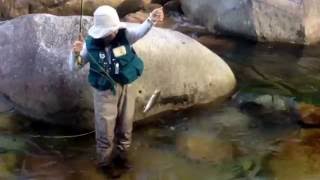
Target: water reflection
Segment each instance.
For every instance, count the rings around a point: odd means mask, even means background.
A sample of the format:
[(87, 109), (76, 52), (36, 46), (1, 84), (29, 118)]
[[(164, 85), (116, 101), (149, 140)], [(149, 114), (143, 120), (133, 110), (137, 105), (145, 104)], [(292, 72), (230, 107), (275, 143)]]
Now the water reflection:
[[(282, 47), (267, 44), (259, 45), (248, 42), (226, 40), (213, 38), (205, 41), (211, 42), (210, 48), (226, 59), (236, 74), (239, 81), (238, 96), (220, 107), (209, 108), (191, 113), (179, 113), (175, 116), (159, 119), (157, 124), (145, 125), (135, 129), (133, 143), (129, 156), (134, 168), (129, 171), (123, 171), (119, 179), (156, 180), (162, 179), (167, 180), (183, 179), (187, 180), (202, 179), (206, 180), (257, 179), (319, 179), (320, 175), (319, 156), (320, 158), (319, 143), (320, 131), (311, 129), (300, 129), (294, 115), (295, 111), (291, 111), (290, 98), (295, 98), (293, 102), (318, 103), (320, 85), (318, 76), (319, 72), (320, 52), (318, 47)], [(90, 179), (99, 180), (107, 177), (96, 170), (94, 165), (95, 151), (95, 143), (93, 134), (82, 137), (66, 139), (35, 138), (29, 134), (59, 135), (80, 134), (84, 131), (73, 130), (42, 124), (29, 124), (27, 120), (11, 113), (1, 113), (0, 118), (0, 179)]]
[[(195, 114), (181, 114), (181, 121), (172, 121), (166, 119), (156, 126), (146, 126), (138, 128), (134, 135), (134, 139), (129, 158), (133, 164), (134, 169), (123, 173), (120, 179), (192, 179), (227, 179), (267, 177), (271, 174), (266, 174), (264, 162), (268, 156), (277, 151), (276, 146), (279, 138), (284, 138), (296, 130), (296, 125), (276, 125), (271, 128), (259, 125), (251, 126), (258, 120), (251, 116), (240, 111), (237, 107), (228, 104), (218, 109), (199, 111)], [(95, 147), (93, 135), (71, 139), (45, 139), (31, 138), (27, 135), (18, 134), (9, 136), (2, 134), (0, 148), (4, 150), (0, 157), (3, 163), (2, 175), (10, 178), (37, 179), (105, 179), (106, 177), (94, 168)], [(33, 131), (32, 133), (43, 133), (43, 131)], [(55, 132), (52, 127), (50, 133)], [(61, 134), (61, 128), (57, 131)]]

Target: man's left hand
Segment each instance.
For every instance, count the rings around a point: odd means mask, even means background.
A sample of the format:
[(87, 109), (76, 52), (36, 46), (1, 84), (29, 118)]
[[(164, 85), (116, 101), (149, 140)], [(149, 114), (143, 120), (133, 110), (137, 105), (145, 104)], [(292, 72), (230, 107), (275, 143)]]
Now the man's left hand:
[(150, 13), (150, 18), (153, 23), (155, 24), (159, 22), (162, 22), (164, 18), (164, 16), (163, 7), (155, 9)]

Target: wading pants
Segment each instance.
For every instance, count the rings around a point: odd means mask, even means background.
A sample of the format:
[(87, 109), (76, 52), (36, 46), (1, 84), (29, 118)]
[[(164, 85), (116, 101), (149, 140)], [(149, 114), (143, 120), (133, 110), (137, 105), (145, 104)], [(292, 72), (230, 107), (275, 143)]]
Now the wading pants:
[(94, 100), (95, 123), (96, 137), (96, 146), (98, 162), (99, 165), (109, 165), (111, 158), (112, 153), (114, 148), (121, 153), (126, 153), (131, 144), (132, 132), (132, 128), (134, 112), (134, 103), (135, 105), (133, 94), (130, 90), (130, 86), (122, 86), (118, 84), (116, 86), (116, 92), (115, 96), (111, 90), (103, 91), (99, 91), (93, 88)]

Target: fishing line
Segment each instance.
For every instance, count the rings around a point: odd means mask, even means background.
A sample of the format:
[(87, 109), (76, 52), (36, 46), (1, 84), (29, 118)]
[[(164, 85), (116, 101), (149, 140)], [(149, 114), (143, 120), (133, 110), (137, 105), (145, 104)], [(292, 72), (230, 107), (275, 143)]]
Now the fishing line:
[(49, 135), (34, 135), (28, 134), (27, 137), (36, 138), (52, 139), (68, 139), (80, 137), (86, 136), (91, 134), (95, 133), (95, 130), (91, 131), (86, 133), (73, 135), (51, 135), (53, 136)]
[(3, 114), (12, 112), (16, 109), (13, 107), (11, 108), (7, 109), (9, 110), (0, 111), (0, 115)]

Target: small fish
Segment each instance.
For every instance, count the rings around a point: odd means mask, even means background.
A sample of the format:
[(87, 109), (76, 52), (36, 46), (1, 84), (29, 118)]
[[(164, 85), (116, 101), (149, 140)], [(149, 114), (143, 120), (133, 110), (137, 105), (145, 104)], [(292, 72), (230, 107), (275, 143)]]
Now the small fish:
[(143, 111), (143, 113), (147, 113), (156, 103), (160, 95), (160, 90), (156, 89), (152, 95), (149, 99), (148, 102)]

